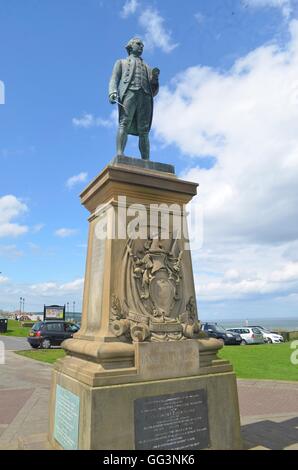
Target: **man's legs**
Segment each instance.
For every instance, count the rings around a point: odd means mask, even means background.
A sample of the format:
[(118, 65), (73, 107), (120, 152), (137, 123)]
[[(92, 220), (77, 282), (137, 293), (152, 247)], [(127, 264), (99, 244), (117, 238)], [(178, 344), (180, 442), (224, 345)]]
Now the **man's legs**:
[(150, 160), (150, 152), (149, 131), (150, 123), (152, 115), (152, 97), (140, 90), (139, 95), (138, 106), (137, 110), (138, 116), (139, 145), (139, 147), (142, 159), (146, 160)]
[(149, 160), (150, 156), (150, 146), (149, 135), (148, 133), (144, 133), (139, 135), (139, 147), (142, 159), (147, 160)]
[(128, 90), (124, 98), (122, 103), (124, 107), (119, 108), (120, 115), (119, 124), (116, 141), (117, 152), (117, 156), (121, 156), (125, 154), (124, 153), (128, 137), (128, 129), (130, 128), (131, 124), (137, 105), (137, 96), (134, 91)]
[(117, 150), (117, 156), (121, 156), (124, 155), (124, 152), (127, 141), (128, 135), (126, 129), (123, 127), (119, 126), (117, 134), (116, 144)]

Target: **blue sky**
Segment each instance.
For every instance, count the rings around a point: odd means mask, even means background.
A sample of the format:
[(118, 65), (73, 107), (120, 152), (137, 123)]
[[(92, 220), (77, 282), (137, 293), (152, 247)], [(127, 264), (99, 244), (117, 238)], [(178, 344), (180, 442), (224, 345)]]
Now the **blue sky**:
[[(174, 164), (179, 175), (199, 182), (201, 194), (197, 201), (204, 207), (204, 245), (193, 254), (195, 278), (201, 318), (218, 318), (297, 315), (298, 283), (297, 198), (296, 194), (298, 145), (296, 115), (298, 90), (297, 77), (297, 2), (288, 0), (188, 0), (183, 3), (171, 0), (154, 1), (134, 0), (1, 0), (1, 42), (0, 79), (5, 85), (5, 104), (0, 107), (0, 308), (16, 309), (20, 296), (25, 297), (27, 309), (39, 310), (44, 303), (75, 302), (81, 306), (87, 235), (87, 212), (80, 205), (78, 193), (114, 157), (115, 117), (107, 98), (107, 88), (114, 60), (126, 55), (124, 45), (131, 36), (140, 35), (145, 41), (144, 59), (151, 65), (161, 68), (161, 92), (156, 101), (156, 110), (151, 139), (153, 160)], [(137, 142), (131, 138), (126, 154), (138, 156)]]

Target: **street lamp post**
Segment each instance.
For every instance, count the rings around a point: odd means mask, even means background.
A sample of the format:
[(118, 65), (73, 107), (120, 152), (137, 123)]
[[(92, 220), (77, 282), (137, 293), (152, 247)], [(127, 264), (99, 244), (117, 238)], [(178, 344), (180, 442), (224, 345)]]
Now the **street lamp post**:
[(20, 307), (19, 312), (21, 316), (22, 310), (22, 303), (23, 299), (24, 298), (20, 297)]

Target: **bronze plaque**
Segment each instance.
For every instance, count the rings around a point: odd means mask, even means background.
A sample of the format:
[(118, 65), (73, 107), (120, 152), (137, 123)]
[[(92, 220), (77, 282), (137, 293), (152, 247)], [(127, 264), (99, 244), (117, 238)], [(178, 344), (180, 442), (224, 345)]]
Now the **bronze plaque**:
[(168, 450), (199, 449), (203, 449), (208, 448), (210, 443), (209, 436), (207, 395), (204, 389), (173, 394), (150, 397), (135, 399), (134, 404), (135, 444), (135, 450), (153, 450), (157, 449)]

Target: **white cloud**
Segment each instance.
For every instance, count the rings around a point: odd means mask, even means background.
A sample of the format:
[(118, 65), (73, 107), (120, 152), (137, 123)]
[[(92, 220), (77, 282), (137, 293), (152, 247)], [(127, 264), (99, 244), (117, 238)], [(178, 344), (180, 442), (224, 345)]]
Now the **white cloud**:
[(83, 278), (75, 278), (74, 280), (67, 282), (55, 281), (41, 282), (29, 284), (17, 284), (2, 275), (2, 281), (0, 275), (0, 291), (1, 305), (9, 310), (13, 310), (18, 309), (18, 300), (20, 296), (25, 297), (26, 301), (25, 308), (29, 311), (37, 311), (41, 312), (44, 304), (57, 304), (64, 305), (67, 301), (71, 302), (76, 301), (76, 308), (77, 312), (81, 309), (84, 280)]
[(71, 293), (76, 292), (81, 292), (83, 288), (84, 282), (84, 278), (80, 278), (67, 283), (48, 282), (33, 284), (28, 287), (32, 291), (42, 295), (51, 295), (51, 296)]
[(12, 220), (22, 215), (28, 211), (28, 207), (22, 202), (13, 195), (7, 195), (0, 198), (0, 237), (16, 237), (25, 233), (28, 231), (28, 227), (17, 223), (12, 223)]
[(239, 271), (238, 271), (235, 269), (228, 269), (224, 274), (224, 278), (228, 280), (238, 280), (240, 276)]
[(282, 269), (274, 271), (271, 276), (271, 280), (274, 282), (294, 281), (298, 281), (298, 263), (292, 262), (290, 262), (282, 267)]
[(8, 282), (9, 279), (7, 277), (0, 275), (0, 284), (4, 284), (4, 283)]
[(60, 290), (68, 292), (80, 291), (83, 289), (84, 283), (84, 278), (80, 278), (75, 280), (74, 281), (63, 284), (60, 286)]
[(61, 228), (55, 231), (55, 235), (61, 238), (64, 238), (72, 236), (76, 234), (77, 232), (77, 230), (75, 229), (65, 228)]
[(87, 129), (90, 128), (95, 127), (99, 127), (110, 128), (114, 126), (115, 122), (114, 113), (112, 112), (109, 119), (104, 119), (100, 117), (94, 117), (93, 114), (88, 113), (84, 113), (82, 117), (80, 118), (74, 118), (73, 117), (72, 122), (75, 127), (79, 127)]
[(66, 182), (66, 186), (68, 189), (72, 189), (76, 184), (86, 182), (88, 175), (89, 174), (85, 172), (81, 172), (80, 174), (70, 177)]
[[(298, 235), (298, 195), (297, 191), (298, 169), (298, 21), (291, 21), (290, 26), (291, 39), (285, 48), (274, 44), (262, 46), (238, 60), (229, 71), (223, 72), (207, 67), (193, 66), (174, 77), (169, 85), (161, 89), (156, 105), (154, 124), (155, 137), (165, 145), (175, 144), (184, 156), (189, 155), (189, 168), (181, 175), (184, 179), (196, 181), (200, 184), (196, 201), (204, 210), (204, 248), (194, 256), (199, 285), (204, 299), (230, 298), (274, 292), (298, 291), (298, 282), (291, 277), (295, 274), (297, 255), (296, 250)], [(217, 163), (210, 169), (200, 168), (200, 157), (213, 156)]]
[(245, 6), (246, 6), (254, 8), (265, 8), (263, 7), (279, 8), (285, 18), (289, 18), (291, 14), (293, 9), (292, 6), (292, 0), (243, 0), (244, 7)]
[(124, 18), (126, 18), (134, 14), (139, 6), (140, 5), (138, 1), (139, 0), (126, 0), (121, 11), (120, 15)]
[(169, 53), (179, 45), (177, 43), (173, 43), (172, 38), (171, 32), (166, 30), (164, 24), (165, 20), (159, 13), (158, 11), (151, 8), (146, 8), (141, 14), (139, 18), (139, 22), (141, 26), (145, 29), (145, 39), (144, 37), (145, 46), (151, 49), (157, 48), (161, 48), (164, 52)]
[(298, 292), (298, 263), (289, 262), (283, 256), (285, 248), (289, 247), (292, 243), (275, 245), (243, 243), (237, 244), (232, 240), (221, 242), (206, 242), (203, 249), (193, 253), (193, 262), (195, 267), (199, 267), (196, 271), (195, 276), (196, 288), (199, 300), (207, 302), (214, 301), (245, 299), (252, 298), (256, 299), (265, 296), (279, 295), (284, 298), (292, 292)]
[(94, 116), (91, 114), (86, 113), (80, 118), (74, 118), (73, 117), (72, 122), (75, 127), (81, 127), (86, 128), (93, 127), (94, 125)]

